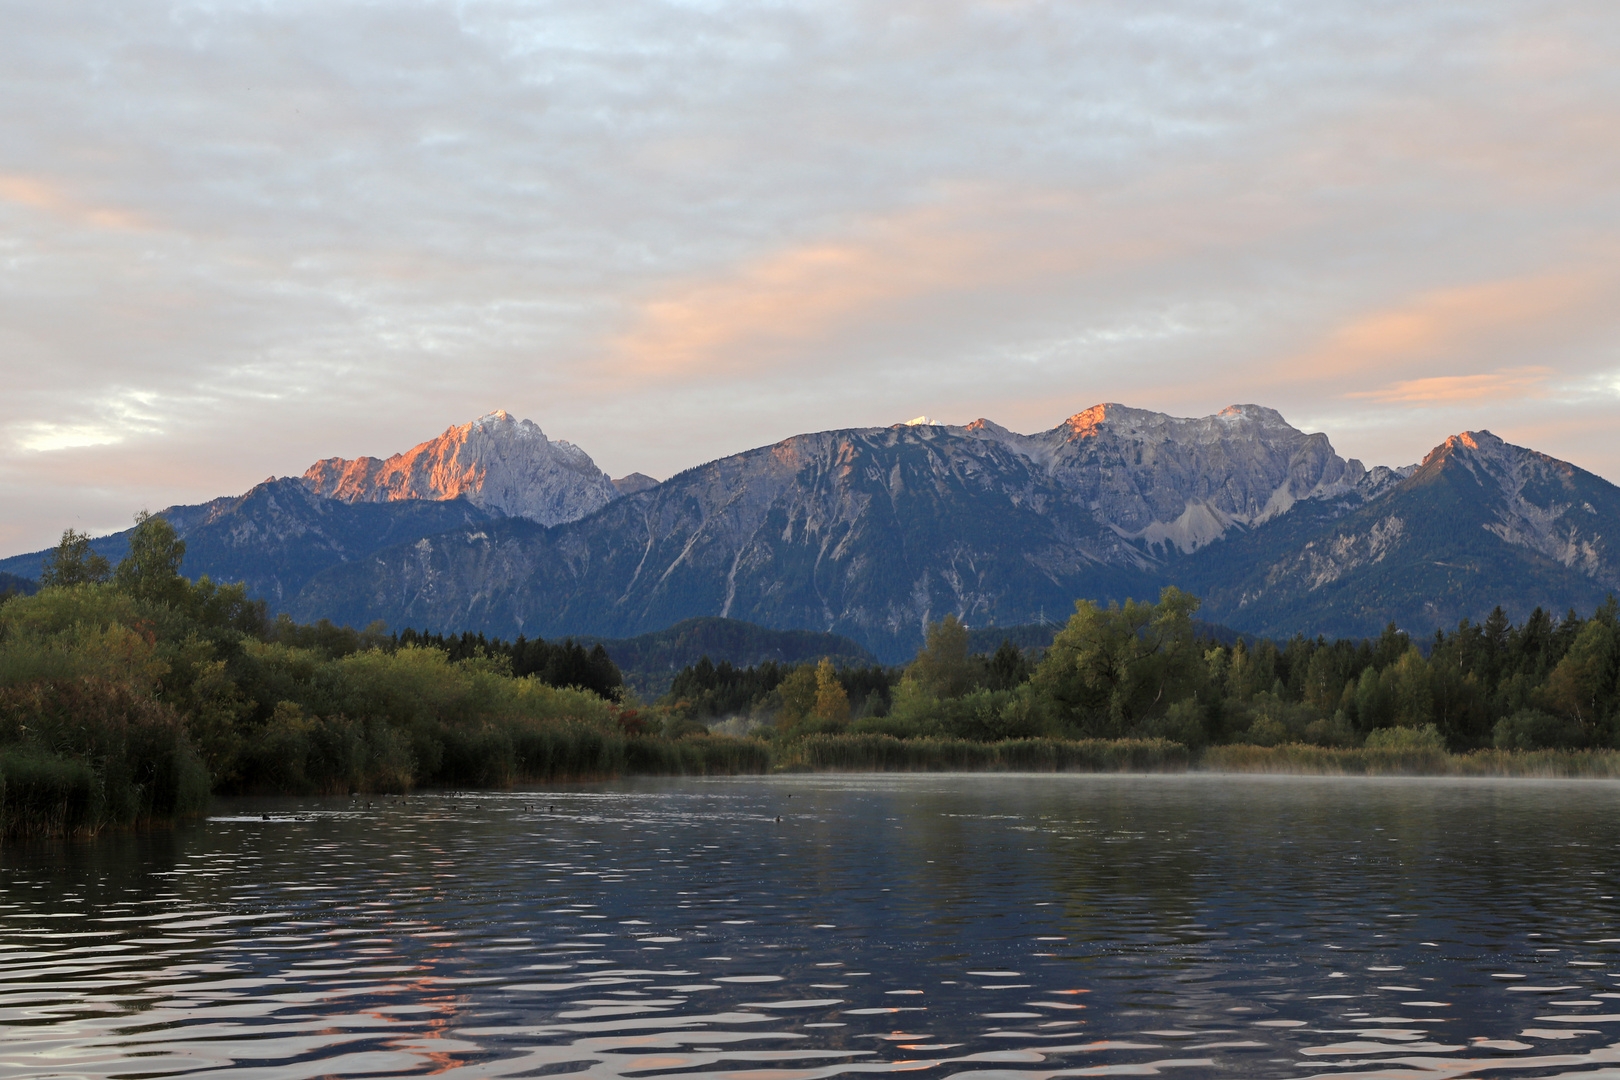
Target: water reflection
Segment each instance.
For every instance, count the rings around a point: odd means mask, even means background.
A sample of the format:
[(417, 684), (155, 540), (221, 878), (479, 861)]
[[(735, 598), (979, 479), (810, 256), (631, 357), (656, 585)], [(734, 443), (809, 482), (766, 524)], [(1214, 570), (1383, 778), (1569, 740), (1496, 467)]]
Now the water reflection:
[(636, 782), (536, 793), (422, 795), (385, 802), (244, 800), (220, 804), (210, 821), (172, 832), (0, 852), (0, 1073), (36, 1077), (216, 1075), (285, 1078), (407, 1075), (800, 1078), (908, 1071), (940, 1076), (1204, 1075), (1378, 1077), (1620, 1075), (1620, 932), (1614, 888), (1618, 785), (1594, 783), (1079, 777), (812, 777), (728, 781)]

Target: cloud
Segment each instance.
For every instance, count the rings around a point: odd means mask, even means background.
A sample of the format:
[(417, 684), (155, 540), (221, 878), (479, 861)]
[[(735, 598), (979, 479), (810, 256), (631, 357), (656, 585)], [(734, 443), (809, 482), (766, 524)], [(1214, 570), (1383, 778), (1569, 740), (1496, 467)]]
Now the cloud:
[[(1591, 272), (1559, 272), (1429, 290), (1401, 302), (1359, 315), (1335, 329), (1323, 343), (1302, 357), (1290, 358), (1280, 369), (1314, 380), (1379, 372), (1394, 367), (1438, 360), (1467, 360), (1479, 354), (1482, 344), (1512, 335), (1543, 333), (1549, 325), (1612, 295), (1601, 275)], [(1352, 395), (1385, 400), (1376, 393)]]
[(75, 199), (60, 187), (32, 177), (0, 174), (0, 201), (45, 212), (73, 224), (113, 230), (137, 230), (147, 228), (146, 223), (137, 215), (127, 211), (87, 205)]
[(638, 327), (614, 343), (632, 370), (643, 373), (728, 375), (741, 360), (737, 353), (746, 350), (756, 357), (783, 343), (803, 344), (826, 335), (831, 329), (900, 300), (968, 286), (981, 245), (976, 239), (938, 228), (936, 215), (926, 213), (874, 225), (863, 236), (803, 244), (761, 256), (710, 280), (676, 284), (667, 294), (644, 302)]
[(1437, 406), (1467, 411), (1466, 427), (1524, 428), (1620, 478), (1620, 446), (1558, 420), (1612, 404), (1613, 343), (1620, 338), (1620, 141), (1620, 8), (1607, 0), (1354, 0), (1131, 3), (958, 0), (760, 4), (736, 0), (416, 0), (383, 6), (359, 0), (124, 0), (94, 19), (56, 0), (17, 0), (0, 8), (0, 477), (13, 549), (51, 542), (66, 522), (126, 522), (134, 508), (207, 500), (327, 456), (393, 453), (497, 406), (580, 444), (612, 472), (663, 474), (800, 431), (929, 415), (1039, 429), (1103, 399), (1196, 415), (1247, 400), (1333, 420), (1336, 446), (1374, 461), (1413, 461), (1448, 433), (1430, 430)]
[(1346, 396), (1382, 403), (1423, 406), (1467, 404), (1490, 400), (1521, 400), (1543, 396), (1547, 381), (1555, 373), (1550, 367), (1530, 367), (1479, 374), (1455, 376), (1440, 376), (1398, 381), (1378, 390), (1352, 393)]
[(908, 303), (1004, 289), (1111, 255), (1118, 262), (1130, 257), (1118, 244), (1082, 249), (1060, 243), (1079, 212), (1064, 199), (1034, 192), (976, 190), (955, 192), (933, 204), (854, 224), (836, 235), (797, 243), (753, 257), (714, 275), (665, 283), (659, 294), (641, 303), (636, 327), (613, 342), (614, 351), (631, 370), (641, 374), (731, 376), (740, 368), (770, 366), (774, 356), (785, 351), (799, 356), (874, 323), (913, 316)]
[(24, 450), (40, 452), (118, 444), (125, 439), (122, 433), (101, 424), (93, 424), (36, 422), (23, 427), (16, 437), (16, 444)]
[(18, 448), (35, 454), (121, 444), (133, 436), (162, 434), (161, 420), (157, 414), (164, 407), (155, 394), (124, 389), (83, 403), (68, 416), (36, 420), (12, 425), (12, 439)]

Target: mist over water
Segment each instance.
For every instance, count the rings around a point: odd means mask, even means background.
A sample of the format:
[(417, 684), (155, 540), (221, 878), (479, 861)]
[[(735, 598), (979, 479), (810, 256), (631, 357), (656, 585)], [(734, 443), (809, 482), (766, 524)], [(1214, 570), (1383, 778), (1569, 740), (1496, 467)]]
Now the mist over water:
[(0, 851), (0, 1075), (34, 1077), (362, 1077), (428, 1074), (787, 1080), (892, 1072), (983, 1077), (1090, 1075), (1414, 1077), (1620, 1075), (1620, 784), (1580, 782), (1081, 776), (883, 776), (641, 781), (508, 793), (420, 794), (404, 799), (217, 800), (210, 819), (175, 830)]

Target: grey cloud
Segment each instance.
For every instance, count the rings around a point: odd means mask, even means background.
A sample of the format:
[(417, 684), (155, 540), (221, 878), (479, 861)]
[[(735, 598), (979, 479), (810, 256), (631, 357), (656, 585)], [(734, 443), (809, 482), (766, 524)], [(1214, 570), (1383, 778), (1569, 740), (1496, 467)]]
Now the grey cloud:
[[(118, 528), (136, 508), (221, 495), (334, 454), (390, 453), (497, 406), (583, 445), (609, 471), (661, 474), (802, 430), (930, 415), (1035, 429), (1103, 399), (1196, 414), (1242, 400), (1268, 402), (1370, 461), (1405, 463), (1460, 427), (1486, 427), (1620, 479), (1620, 452), (1604, 426), (1620, 402), (1617, 158), (1620, 11), (1598, 0), (1163, 4), (937, 0), (876, 3), (587, 2), (66, 4), (19, 0), (0, 19), (0, 349), (7, 392), (0, 396), (0, 550), (47, 544), (64, 525)], [(1533, 367), (1550, 374), (1511, 397), (1390, 401), (1392, 384)]]

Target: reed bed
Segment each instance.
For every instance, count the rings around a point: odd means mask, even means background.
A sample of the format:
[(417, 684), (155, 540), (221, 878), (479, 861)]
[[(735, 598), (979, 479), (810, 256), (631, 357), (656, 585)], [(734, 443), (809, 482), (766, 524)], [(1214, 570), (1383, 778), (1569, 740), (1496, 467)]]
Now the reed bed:
[[(493, 788), (608, 779), (620, 776), (732, 776), (783, 772), (953, 772), (1228, 773), (1365, 776), (1620, 778), (1620, 750), (1480, 750), (1456, 755), (1433, 747), (1330, 748), (1304, 744), (1211, 746), (1199, 752), (1165, 739), (1013, 739), (991, 742), (931, 737), (903, 738), (879, 734), (820, 734), (789, 742), (711, 735), (672, 738), (628, 733), (590, 721), (519, 718), (460, 724), (430, 723), (403, 729), (380, 723), (305, 717), (288, 710), (258, 732), (239, 753), (247, 790), (294, 794), (337, 794), (352, 790), (405, 791), (421, 785)], [(0, 747), (0, 834), (11, 838), (92, 834), (109, 828), (165, 823), (203, 810), (210, 779), (173, 712), (122, 693), (117, 686), (83, 681), (35, 689), (26, 706), (34, 725), (27, 740)], [(0, 699), (0, 727), (9, 704), (14, 726), (21, 701)]]
[(633, 734), (589, 721), (515, 718), (460, 724), (422, 723), (404, 731), (381, 724), (301, 718), (293, 724), (271, 724), (246, 759), (244, 790), (264, 793), (339, 794), (358, 790), (397, 793), (425, 785), (498, 789), (523, 784), (600, 780), (625, 775), (732, 775), (767, 773), (773, 760), (770, 745), (757, 739), (707, 735), (675, 739)]
[(1033, 738), (987, 742), (942, 738), (901, 738), (876, 734), (813, 735), (782, 750), (776, 768), (818, 771), (939, 772), (962, 771), (1019, 772), (1178, 772), (1187, 770), (1191, 759), (1187, 747), (1164, 739), (1068, 740)]
[(1429, 748), (1329, 748), (1303, 744), (1290, 744), (1278, 746), (1228, 745), (1206, 748), (1196, 767), (1211, 772), (1329, 775), (1542, 778), (1620, 778), (1620, 750), (1525, 751), (1486, 749), (1457, 754)]
[(770, 770), (773, 761), (772, 746), (759, 739), (711, 735), (673, 740), (641, 736), (630, 738), (626, 744), (626, 772), (642, 775), (710, 776), (762, 774)]
[(93, 678), (53, 681), (0, 692), (0, 834), (12, 836), (91, 835), (106, 828), (171, 821), (200, 812), (207, 804), (209, 776), (187, 739), (179, 715), (164, 705), (131, 693), (121, 684)]

